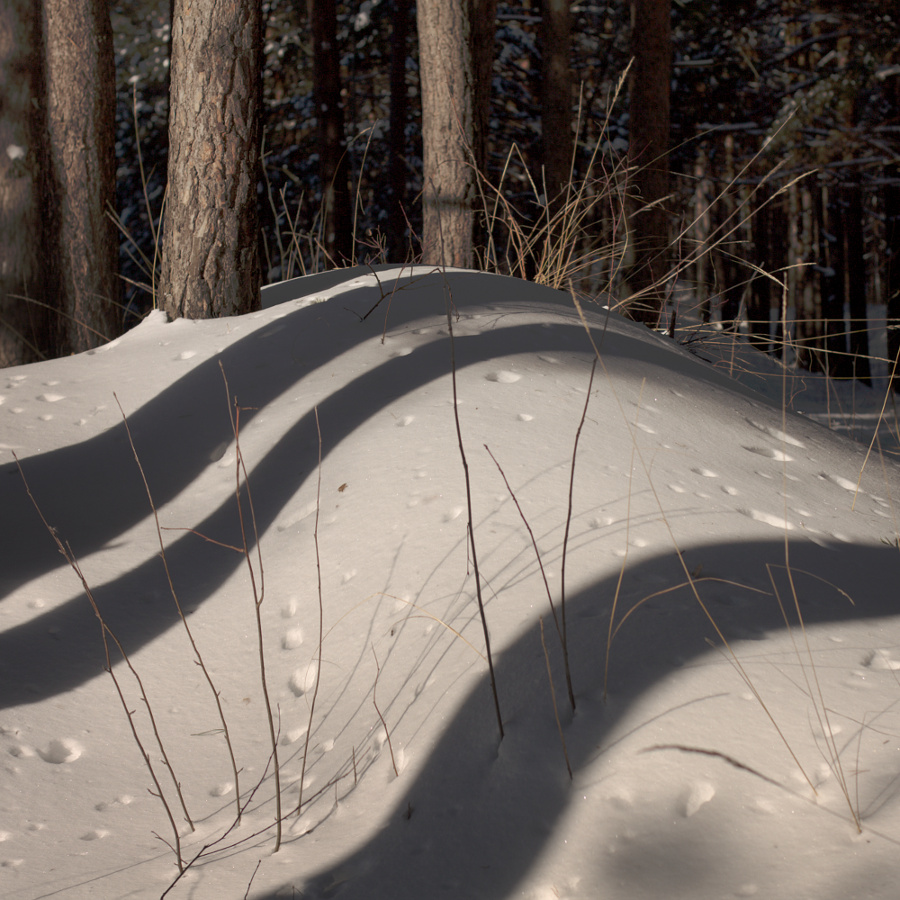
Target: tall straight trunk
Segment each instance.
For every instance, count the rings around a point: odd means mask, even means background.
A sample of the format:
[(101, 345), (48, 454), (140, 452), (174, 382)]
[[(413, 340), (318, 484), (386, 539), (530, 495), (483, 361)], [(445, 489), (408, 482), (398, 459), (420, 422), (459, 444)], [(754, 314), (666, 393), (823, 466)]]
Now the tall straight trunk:
[(866, 268), (863, 230), (864, 216), (860, 184), (848, 184), (845, 188), (845, 216), (843, 229), (845, 237), (850, 335), (849, 343), (854, 377), (866, 384), (871, 384), (868, 336), (868, 320), (866, 300)]
[(571, 35), (570, 0), (542, 0), (540, 37), (541, 59), (541, 149), (544, 181), (551, 215), (559, 210), (565, 190), (570, 180), (574, 140), (572, 130)]
[(820, 219), (819, 238), (819, 273), (822, 315), (824, 322), (826, 371), (831, 377), (844, 378), (852, 376), (849, 356), (847, 352), (847, 329), (844, 317), (846, 273), (842, 215), (836, 197), (837, 188), (831, 189), (823, 185), (817, 193), (817, 211)]
[(107, 0), (43, 0), (44, 61), (47, 98), (47, 124), (49, 159), (48, 189), (55, 208), (61, 348), (65, 352), (79, 352), (96, 346), (120, 333), (117, 232), (110, 215), (115, 205), (115, 74), (112, 31)]
[[(754, 273), (749, 292), (747, 313), (749, 340), (758, 349), (763, 352), (770, 352), (771, 346), (770, 322), (772, 303), (772, 280), (764, 275)], [(771, 188), (766, 184), (762, 184), (754, 194), (756, 208), (750, 219), (753, 249), (757, 264), (764, 272), (773, 270), (772, 235), (773, 211), (771, 200)]]
[(55, 353), (56, 343), (50, 329), (57, 322), (40, 303), (51, 302), (49, 275), (53, 257), (45, 254), (47, 217), (42, 214), (42, 173), (44, 169), (44, 91), (40, 56), (42, 43), (40, 6), (32, 0), (9, 0), (0, 6), (0, 82), (3, 86), (0, 107), (0, 268), (0, 368), (33, 361)]
[(388, 214), (388, 250), (391, 262), (403, 262), (407, 254), (406, 227), (407, 222), (406, 209), (407, 164), (406, 159), (406, 127), (408, 115), (408, 101), (406, 75), (406, 66), (408, 51), (410, 0), (393, 0), (390, 78), (389, 162), (390, 203)]
[(633, 297), (628, 313), (637, 320), (655, 327), (659, 322), (665, 305), (665, 282), (668, 270), (668, 217), (664, 202), (668, 192), (668, 168), (671, 61), (671, 0), (632, 0), (632, 56), (629, 115), (629, 163), (633, 166), (632, 189), (635, 196), (629, 215), (630, 238), (634, 253), (634, 261), (628, 276)]
[(341, 96), (340, 53), (337, 41), (337, 15), (336, 0), (306, 0), (313, 41), (313, 79), (318, 138), (319, 170), (322, 192), (321, 206), (323, 249), (330, 262), (338, 266), (351, 261), (353, 254), (352, 214), (349, 181), (349, 163), (344, 131), (344, 111)]
[(424, 177), (423, 194), (423, 262), (471, 268), (475, 259), (473, 235), (478, 204), (477, 168), (483, 167), (486, 156), (490, 81), (496, 0), (419, 0), (417, 14), (420, 61)]
[(900, 166), (892, 165), (887, 168), (885, 175), (890, 180), (884, 191), (885, 223), (885, 243), (886, 269), (884, 281), (885, 287), (885, 301), (887, 309), (887, 344), (889, 365), (893, 371), (891, 386), (894, 393), (900, 393)]
[(168, 188), (164, 218), (160, 304), (172, 317), (200, 318), (238, 314), (258, 308), (260, 281), (258, 243), (259, 123), (261, 91), (261, 0), (175, 0), (173, 23), (169, 131)]

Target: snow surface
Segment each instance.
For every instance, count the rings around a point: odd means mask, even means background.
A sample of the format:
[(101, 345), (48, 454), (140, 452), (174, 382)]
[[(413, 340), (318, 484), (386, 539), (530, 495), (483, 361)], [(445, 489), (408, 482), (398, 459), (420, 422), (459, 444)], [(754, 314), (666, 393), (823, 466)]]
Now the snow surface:
[[(899, 469), (893, 461), (784, 408), (786, 377), (768, 398), (721, 371), (725, 337), (687, 348), (594, 306), (584, 311), (600, 356), (578, 449), (565, 569), (566, 624), (577, 710), (568, 707), (560, 641), (543, 579), (561, 616), (562, 561), (573, 450), (595, 353), (569, 295), (520, 281), (477, 273), (384, 269), (313, 276), (265, 289), (265, 310), (235, 319), (167, 323), (161, 312), (99, 351), (0, 372), (0, 896), (8, 898), (182, 898), (629, 898), (895, 898), (900, 828), (900, 636), (897, 589)], [(181, 831), (187, 870), (177, 881), (172, 832), (105, 666), (99, 627), (77, 579), (36, 514), (10, 450), (14, 451), (41, 512), (76, 555), (99, 608), (140, 674), (196, 830), (186, 826), (134, 679), (113, 650), (116, 675)], [(277, 721), (285, 836), (275, 854), (275, 790), (257, 647), (254, 594), (241, 543), (230, 396), (241, 406), (239, 448), (247, 467), (263, 562), (252, 556), (264, 630), (266, 677)], [(235, 826), (235, 784), (215, 704), (171, 599), (150, 507), (116, 400), (124, 412), (160, 516), (173, 584), (221, 700), (240, 770), (241, 822)], [(466, 487), (454, 419), (447, 303), (452, 305), (459, 419), (470, 474), (475, 541), (505, 737), (499, 740), (467, 535)], [(320, 674), (316, 539), (324, 603)], [(856, 390), (860, 410), (881, 409), (881, 394)], [(573, 777), (569, 778), (554, 711), (554, 696)], [(504, 475), (534, 535), (543, 571)], [(307, 755), (301, 815), (296, 815), (304, 751)]]

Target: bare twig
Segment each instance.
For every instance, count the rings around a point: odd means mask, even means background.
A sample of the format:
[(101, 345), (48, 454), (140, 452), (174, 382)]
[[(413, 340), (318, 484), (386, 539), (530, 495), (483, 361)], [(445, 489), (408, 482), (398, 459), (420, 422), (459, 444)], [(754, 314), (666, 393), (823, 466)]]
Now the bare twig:
[[(299, 795), (296, 811), (297, 817), (301, 814), (303, 798), (303, 784), (307, 765), (309, 745), (317, 696), (320, 684), (324, 627), (324, 617), (321, 566), (318, 536), (318, 529), (320, 510), (322, 466), (322, 438), (317, 405), (314, 410), (317, 429), (318, 449), (318, 469), (315, 522), (314, 527), (314, 543), (316, 556), (317, 576), (317, 589), (319, 616), (316, 675), (310, 706), (308, 725), (306, 732), (304, 746), (299, 787)], [(355, 776), (355, 760), (354, 756), (354, 778)]]
[(543, 616), (539, 620), (541, 641), (546, 664), (553, 708), (556, 722), (562, 745), (565, 761), (570, 780), (574, 779), (570, 763), (557, 705), (550, 661), (545, 639), (543, 620)]
[(142, 479), (154, 519), (160, 550), (160, 555), (172, 597), (193, 651), (196, 663), (200, 668), (213, 695), (231, 763), (235, 786), (235, 798), (238, 820), (241, 814), (239, 770), (237, 766), (228, 724), (226, 720), (220, 694), (204, 661), (180, 602), (170, 571), (158, 513), (144, 470), (134, 443), (129, 424), (118, 398), (114, 391), (114, 397), (121, 413), (129, 444)]
[(390, 733), (383, 715), (380, 710), (377, 703), (377, 684), (380, 673), (380, 666), (374, 646), (372, 644), (372, 650), (376, 665), (376, 676), (373, 688), (373, 704), (381, 722), (385, 732), (395, 776), (399, 777), (399, 773), (393, 751)]
[[(278, 852), (281, 846), (282, 830), (280, 768), (277, 749), (277, 738), (272, 707), (267, 684), (264, 634), (261, 615), (261, 607), (265, 596), (264, 573), (260, 541), (247, 470), (244, 462), (240, 445), (240, 407), (235, 396), (233, 412), (231, 404), (232, 399), (224, 366), (219, 362), (228, 401), (229, 415), (235, 440), (235, 496), (237, 504), (243, 554), (247, 563), (254, 603), (257, 632), (260, 678), (268, 722), (272, 751), (276, 809), (276, 840), (274, 852)], [(259, 586), (251, 559), (248, 541), (248, 531), (244, 515), (241, 493), (241, 479), (242, 473), (247, 496), (253, 538), (257, 552), (257, 562), (259, 569)]]
[(154, 714), (142, 680), (130, 660), (122, 644), (107, 624), (96, 602), (91, 589), (69, 544), (62, 541), (57, 532), (47, 521), (31, 491), (17, 455), (12, 452), (27, 494), (35, 508), (43, 524), (54, 541), (58, 549), (78, 578), (94, 613), (100, 624), (105, 656), (105, 669), (110, 674), (128, 721), (134, 739), (155, 786), (156, 792), (150, 791), (162, 803), (174, 835), (174, 850), (179, 871), (184, 871), (184, 863), (181, 852), (181, 839), (173, 814), (152, 764), (149, 755), (142, 742), (133, 719), (134, 711), (130, 709), (112, 665), (109, 648), (109, 638), (114, 642), (129, 670), (136, 681), (152, 727), (163, 761), (172, 779), (186, 819), (193, 831), (194, 826), (185, 804), (180, 785), (170, 762), (158, 730)]
[(454, 337), (451, 312), (452, 300), (449, 286), (445, 280), (446, 304), (446, 311), (450, 343), (451, 367), (454, 419), (465, 479), (468, 517), (467, 525), (475, 579), (476, 595), (485, 641), (485, 646), (494, 703), (501, 741), (505, 737), (500, 708), (491, 650), (489, 633), (481, 588), (481, 579), (478, 565), (474, 532), (470, 476), (462, 436), (458, 408), (458, 399)]

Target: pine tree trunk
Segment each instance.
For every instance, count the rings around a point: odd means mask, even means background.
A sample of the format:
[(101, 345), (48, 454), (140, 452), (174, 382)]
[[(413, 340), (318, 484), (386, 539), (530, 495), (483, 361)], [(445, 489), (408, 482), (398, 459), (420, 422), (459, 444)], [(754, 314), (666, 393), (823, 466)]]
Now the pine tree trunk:
[(120, 332), (117, 230), (109, 214), (115, 209), (115, 75), (112, 33), (107, 0), (43, 0), (43, 24), (49, 158), (48, 189), (54, 205), (57, 240), (61, 351), (80, 353), (114, 337)]
[(652, 327), (658, 324), (665, 305), (665, 282), (668, 270), (668, 217), (664, 202), (668, 192), (669, 119), (671, 66), (671, 0), (632, 0), (632, 63), (630, 93), (629, 144), (629, 163), (635, 167), (631, 188), (636, 197), (629, 214), (630, 239), (634, 250), (634, 261), (628, 277), (633, 297), (629, 310), (631, 317)]
[(866, 384), (871, 384), (868, 337), (868, 322), (866, 298), (866, 270), (863, 228), (864, 216), (860, 184), (848, 184), (845, 188), (845, 210), (844, 231), (845, 235), (850, 336), (849, 343), (854, 377)]
[(390, 83), (389, 160), (390, 204), (388, 214), (388, 238), (389, 262), (404, 262), (407, 255), (406, 227), (407, 223), (406, 206), (407, 163), (406, 158), (406, 128), (408, 113), (408, 101), (406, 75), (408, 49), (410, 0), (393, 0)]
[(341, 97), (340, 52), (337, 41), (337, 17), (336, 0), (306, 0), (313, 41), (313, 78), (318, 137), (319, 170), (322, 192), (321, 206), (323, 249), (331, 265), (340, 266), (349, 263), (353, 256), (352, 214), (349, 181), (349, 163), (344, 132), (344, 111)]
[(885, 288), (885, 300), (887, 311), (887, 343), (889, 371), (893, 371), (891, 386), (894, 393), (900, 393), (900, 167), (892, 165), (887, 168), (885, 175), (890, 180), (884, 191), (885, 223), (885, 253), (886, 257)]
[(558, 206), (559, 197), (569, 183), (573, 149), (570, 42), (571, 30), (569, 0), (542, 0), (542, 14), (540, 35), (541, 57), (541, 96), (542, 160), (548, 201), (552, 209)]
[(239, 314), (258, 307), (260, 282), (257, 197), (259, 177), (259, 130), (261, 71), (261, 0), (176, 0), (173, 21), (169, 131), (168, 184), (164, 220), (160, 304), (171, 317), (200, 318)]
[(47, 283), (51, 259), (45, 258), (45, 218), (42, 214), (41, 182), (44, 163), (43, 81), (40, 57), (41, 41), (40, 6), (32, 0), (9, 0), (0, 6), (0, 81), (3, 101), (0, 105), (0, 269), (0, 367), (17, 365), (37, 360), (55, 352), (55, 341), (51, 335), (51, 317), (46, 308), (21, 298), (29, 298), (40, 303), (52, 302)]
[(486, 155), (490, 81), (496, 0), (419, 0), (417, 14), (420, 61), (424, 178), (423, 193), (423, 263), (471, 268), (475, 259), (473, 239), (478, 192), (476, 168), (483, 167)]
[[(771, 352), (770, 320), (771, 316), (773, 283), (770, 278), (760, 274), (753, 274), (748, 299), (748, 329), (750, 342), (762, 352)], [(761, 185), (755, 193), (756, 208), (751, 217), (752, 241), (756, 263), (763, 271), (771, 271), (773, 267), (772, 244), (772, 216), (771, 191), (768, 185)]]

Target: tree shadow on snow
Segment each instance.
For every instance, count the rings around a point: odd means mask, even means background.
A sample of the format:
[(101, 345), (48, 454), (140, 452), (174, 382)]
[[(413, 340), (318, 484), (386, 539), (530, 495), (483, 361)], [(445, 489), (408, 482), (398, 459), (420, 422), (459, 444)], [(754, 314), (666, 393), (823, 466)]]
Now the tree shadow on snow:
[[(379, 340), (386, 323), (392, 336), (384, 348), (384, 361), (319, 397), (309, 396), (306, 410), (261, 461), (248, 460), (259, 533), (263, 535), (298, 489), (315, 474), (318, 450), (313, 404), (317, 402), (326, 455), (358, 427), (393, 402), (450, 373), (450, 351), (444, 324), (445, 300), (432, 281), (406, 277), (393, 297), (375, 287), (358, 288), (324, 303), (298, 309), (230, 345), (220, 355), (203, 362), (127, 418), (158, 509), (178, 495), (234, 443), (219, 362), (225, 367), (231, 393), (241, 403), (243, 430), (274, 400), (308, 376), (327, 374), (335, 359), (367, 340)], [(80, 559), (113, 544), (129, 529), (149, 517), (148, 501), (122, 424), (86, 441), (23, 460), (22, 468), (46, 519)], [(525, 282), (471, 273), (448, 273), (454, 307), (464, 315), (468, 306), (489, 307), (498, 321), (494, 328), (456, 337), (456, 360), (459, 371), (516, 354), (557, 353), (590, 357), (590, 345), (567, 295)], [(0, 634), (0, 708), (36, 701), (70, 689), (103, 672), (99, 627), (72, 574), (72, 598)], [(604, 313), (589, 313), (595, 338), (619, 377), (662, 382), (677, 368), (717, 390), (730, 408), (742, 395), (749, 409), (764, 404), (759, 397), (638, 326), (629, 324), (617, 332), (606, 331)], [(178, 622), (160, 561), (155, 554), (117, 578), (91, 587), (100, 610), (128, 651), (133, 652)], [(4, 556), (0, 579), (0, 596), (64, 564), (25, 492), (14, 461), (0, 467), (0, 543)], [(242, 558), (186, 534), (167, 545), (167, 557), (183, 607), (198, 607), (243, 564)], [(239, 544), (241, 535), (233, 497), (200, 522), (179, 523), (225, 543)], [(409, 339), (417, 345), (406, 355), (392, 356), (392, 346)], [(532, 324), (506, 324), (525, 312), (542, 315)], [(361, 319), (381, 299), (372, 316)], [(353, 365), (351, 353), (340, 365)], [(658, 365), (662, 347), (665, 366)], [(427, 327), (427, 335), (412, 333)]]
[[(507, 735), (500, 743), (489, 684), (485, 674), (450, 722), (416, 778), (411, 778), (381, 828), (359, 849), (310, 878), (287, 879), (281, 891), (258, 896), (271, 900), (294, 887), (303, 898), (418, 900), (443, 896), (482, 900), (518, 896), (517, 887), (540, 856), (569, 802), (581, 802), (581, 792), (569, 781), (556, 733), (539, 630), (536, 624), (500, 654), (494, 667)], [(574, 717), (564, 714), (568, 753), (577, 781), (579, 768), (601, 756), (612, 731), (640, 695), (662, 684), (674, 671), (710, 650), (709, 640), (721, 646), (709, 621), (686, 588), (646, 605), (627, 622), (613, 644), (609, 701), (600, 700), (609, 609), (618, 577), (615, 573), (568, 599), (571, 659), (580, 708)], [(792, 572), (806, 625), (894, 616), (900, 611), (894, 586), (898, 562), (896, 549), (848, 544), (820, 546), (804, 540), (791, 544)], [(717, 542), (685, 551), (688, 567), (703, 566), (704, 576), (731, 580), (768, 592), (765, 596), (711, 582), (699, 582), (698, 590), (729, 642), (750, 636), (755, 640), (786, 627), (765, 568), (772, 563), (781, 596), (790, 603), (791, 591), (784, 573), (784, 541)], [(584, 874), (614, 867), (622, 895), (636, 872), (658, 864), (659, 896), (689, 896), (718, 868), (720, 874), (741, 858), (740, 825), (732, 822), (710, 834), (709, 846), (671, 845), (672, 835), (643, 859), (622, 862), (597, 850), (597, 857), (584, 859)], [(649, 593), (647, 585), (677, 585), (685, 576), (673, 552), (630, 566), (622, 588), (622, 611)], [(559, 649), (551, 627), (548, 638), (561, 710), (564, 694)], [(756, 719), (747, 734), (749, 765), (755, 742), (778, 740), (774, 733), (760, 736)], [(736, 673), (733, 680), (716, 680), (713, 691), (746, 690)], [(586, 896), (600, 896), (600, 887), (582, 881), (578, 889)], [(291, 840), (317, 842), (316, 832)], [(835, 588), (849, 591), (853, 605)], [(822, 890), (820, 896), (845, 896)]]

